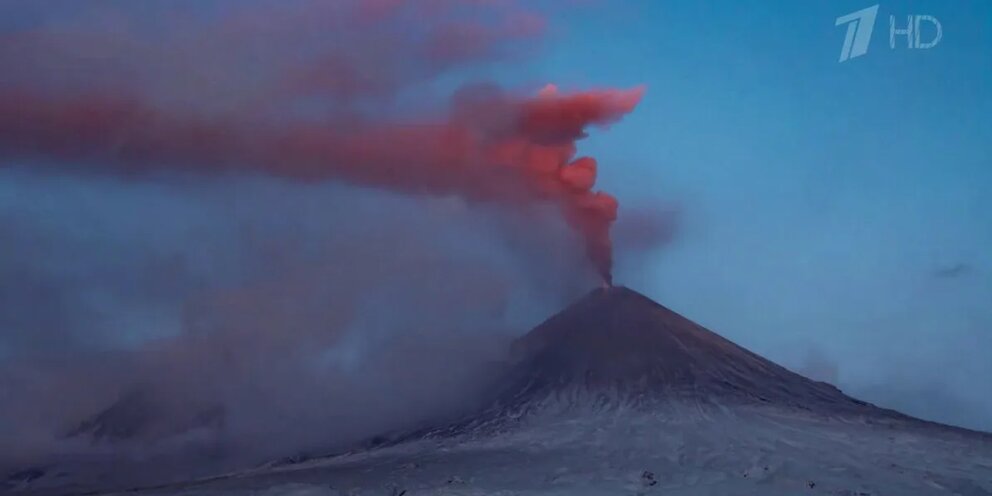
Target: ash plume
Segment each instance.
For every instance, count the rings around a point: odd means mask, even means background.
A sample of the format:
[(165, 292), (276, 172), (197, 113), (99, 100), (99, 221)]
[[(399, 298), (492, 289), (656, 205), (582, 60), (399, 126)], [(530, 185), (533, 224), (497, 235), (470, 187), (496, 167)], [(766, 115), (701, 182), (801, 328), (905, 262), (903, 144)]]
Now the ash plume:
[[(179, 32), (199, 36), (206, 53), (181, 57), (193, 48), (180, 43), (171, 51), (145, 53), (142, 35), (132, 39), (128, 23), (109, 39), (76, 27), (23, 32), (0, 39), (0, 63), (14, 74), (0, 78), (0, 164), (29, 161), (76, 172), (99, 172), (133, 177), (160, 171), (215, 175), (237, 173), (262, 174), (302, 182), (337, 181), (418, 195), (451, 196), (513, 208), (540, 203), (557, 204), (564, 219), (581, 235), (588, 256), (606, 283), (611, 281), (612, 248), (608, 232), (617, 215), (617, 200), (595, 189), (597, 162), (589, 157), (577, 157), (576, 144), (592, 126), (607, 126), (635, 108), (644, 88), (563, 93), (550, 84), (532, 97), (505, 92), (492, 85), (465, 84), (437, 111), (393, 111), (399, 101), (442, 75), (512, 53), (512, 45), (540, 33), (542, 18), (509, 1), (489, 5), (494, 17), (467, 18), (463, 2), (386, 2), (356, 1), (329, 7), (319, 2), (297, 2), (270, 20), (264, 7), (243, 8), (216, 24), (185, 21), (167, 29), (171, 40)], [(251, 65), (236, 49), (238, 40), (256, 40), (259, 35), (288, 37), (285, 49), (264, 47)], [(80, 80), (53, 81), (45, 57), (62, 58), (82, 67)], [(162, 68), (209, 75), (209, 81), (177, 92), (161, 80), (177, 77)], [(229, 81), (231, 94), (243, 91), (236, 81), (241, 70), (252, 76), (240, 101), (222, 103), (220, 82)], [(99, 51), (105, 71), (87, 71), (86, 54)], [(232, 50), (220, 65), (212, 50)], [(315, 47), (306, 39), (292, 27), (315, 36)], [(330, 44), (347, 41), (354, 51)], [(119, 44), (128, 46), (126, 53), (116, 53)], [(289, 56), (294, 49), (307, 55)], [(158, 55), (164, 62), (146, 59)]]
[[(522, 224), (494, 205), (471, 206), (457, 199), (418, 198), (339, 185), (304, 186), (260, 177), (208, 184), (129, 182), (113, 177), (54, 179), (25, 170), (6, 169), (0, 177), (0, 255), (0, 471), (61, 453), (166, 451), (180, 456), (217, 455), (219, 463), (237, 465), (312, 449), (329, 449), (465, 407), (501, 356), (505, 340), (593, 284), (591, 271), (579, 274), (583, 257), (571, 232), (546, 209)], [(127, 415), (101, 415), (123, 402)]]

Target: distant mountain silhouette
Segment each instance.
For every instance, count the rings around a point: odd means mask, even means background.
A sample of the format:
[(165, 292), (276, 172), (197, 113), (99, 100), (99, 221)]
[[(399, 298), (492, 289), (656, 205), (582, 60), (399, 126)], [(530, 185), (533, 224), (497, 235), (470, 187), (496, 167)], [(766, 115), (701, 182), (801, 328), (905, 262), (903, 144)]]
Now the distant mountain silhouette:
[(132, 390), (124, 394), (111, 405), (81, 422), (66, 433), (65, 438), (87, 438), (93, 442), (151, 441), (181, 434), (197, 429), (216, 430), (222, 428), (225, 420), (225, 409), (220, 406), (203, 409), (178, 410), (161, 401), (156, 395), (154, 388), (146, 387)]

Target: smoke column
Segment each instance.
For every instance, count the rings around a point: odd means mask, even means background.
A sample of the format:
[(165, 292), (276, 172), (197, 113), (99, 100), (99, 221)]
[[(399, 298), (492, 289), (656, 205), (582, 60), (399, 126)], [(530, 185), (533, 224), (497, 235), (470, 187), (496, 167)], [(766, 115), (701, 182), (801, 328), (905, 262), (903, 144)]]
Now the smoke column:
[[(541, 203), (555, 203), (570, 226), (583, 238), (587, 254), (605, 281), (610, 281), (612, 251), (609, 232), (618, 204), (612, 196), (595, 190), (597, 162), (589, 157), (577, 157), (576, 144), (590, 127), (610, 125), (637, 106), (643, 88), (565, 93), (550, 84), (536, 94), (513, 94), (485, 84), (471, 84), (476, 68), (523, 57), (538, 47), (552, 3), (538, 8), (513, 0), (348, 0), (329, 2), (315, 0), (214, 2), (102, 2), (51, 10), (41, 21), (0, 33), (0, 166), (18, 165), (53, 167), (79, 173), (96, 172), (131, 177), (173, 171), (189, 175), (262, 174), (295, 181), (337, 181), (418, 195), (451, 196), (515, 208)], [(400, 103), (417, 101), (411, 110)]]
[(298, 122), (276, 124), (259, 119), (203, 118), (179, 112), (169, 112), (139, 98), (121, 98), (90, 93), (70, 98), (56, 98), (25, 91), (5, 90), (0, 95), (0, 164), (12, 164), (14, 159), (45, 159), (46, 163), (81, 171), (94, 171), (131, 176), (163, 169), (199, 174), (255, 172), (298, 181), (334, 180), (414, 194), (451, 195), (513, 207), (546, 200), (558, 204), (566, 221), (583, 237), (588, 255), (605, 282), (610, 284), (612, 259), (609, 230), (617, 214), (617, 201), (610, 195), (594, 190), (598, 163), (590, 157), (576, 157), (576, 144), (590, 126), (606, 126), (634, 109), (642, 95), (642, 89), (589, 91), (562, 95), (550, 84), (533, 98), (512, 98), (491, 87), (468, 87), (455, 95), (448, 118), (431, 121), (372, 123)]

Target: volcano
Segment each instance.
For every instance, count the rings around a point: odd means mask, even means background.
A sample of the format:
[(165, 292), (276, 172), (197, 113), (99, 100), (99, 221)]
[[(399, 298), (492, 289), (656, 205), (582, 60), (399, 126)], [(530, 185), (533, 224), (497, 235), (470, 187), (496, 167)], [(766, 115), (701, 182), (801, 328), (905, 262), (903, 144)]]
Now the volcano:
[(513, 343), (505, 373), (493, 387), (490, 401), (483, 408), (450, 425), (396, 438), (396, 442), (418, 437), (446, 437), (492, 435), (512, 428), (529, 417), (553, 411), (560, 413), (572, 410), (608, 411), (622, 409), (655, 412), (681, 405), (691, 405), (700, 411), (755, 407), (825, 417), (871, 418), (874, 422), (925, 422), (847, 396), (833, 385), (808, 379), (743, 348), (637, 292), (619, 285), (597, 289), (548, 319)]
[(370, 494), (606, 494), (765, 495), (825, 494), (855, 496), (935, 494), (992, 495), (992, 435), (924, 421), (851, 398), (831, 385), (803, 377), (757, 355), (626, 287), (596, 289), (514, 342), (497, 378), (485, 386), (489, 393), (477, 407), (404, 433), (380, 436), (347, 452), (322, 457), (306, 456), (283, 459), (246, 472), (147, 489), (149, 494), (356, 494), (376, 487)]
[(512, 351), (514, 366), (500, 400), (509, 405), (528, 403), (556, 396), (591, 396), (607, 404), (645, 406), (679, 397), (722, 398), (743, 402), (754, 401), (812, 409), (859, 410), (868, 405), (844, 395), (831, 385), (807, 379), (742, 348), (625, 286), (598, 289), (543, 323), (515, 343)]

